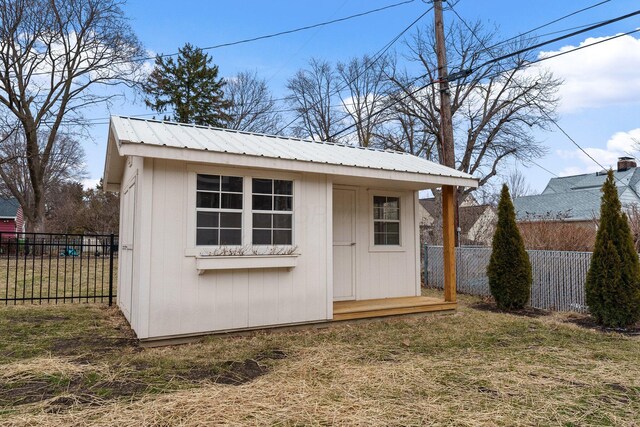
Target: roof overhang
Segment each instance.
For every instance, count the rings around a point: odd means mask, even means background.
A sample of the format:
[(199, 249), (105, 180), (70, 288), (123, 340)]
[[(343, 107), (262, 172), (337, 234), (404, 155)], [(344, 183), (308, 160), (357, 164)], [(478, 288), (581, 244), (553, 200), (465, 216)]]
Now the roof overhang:
[[(259, 155), (233, 153), (144, 143), (140, 141), (129, 141), (118, 137), (117, 128), (111, 120), (103, 179), (105, 191), (119, 191), (127, 156), (172, 160), (195, 163), (286, 171), (323, 174), (339, 177), (336, 181), (343, 181), (348, 177), (350, 183), (355, 184), (364, 180), (373, 180), (379, 183), (384, 182), (389, 186), (398, 185), (404, 188), (418, 189), (434, 188), (446, 185), (478, 188), (478, 180), (470, 176), (453, 176), (356, 166), (317, 162), (295, 159), (278, 158)], [(460, 171), (452, 170), (452, 173), (460, 174)]]

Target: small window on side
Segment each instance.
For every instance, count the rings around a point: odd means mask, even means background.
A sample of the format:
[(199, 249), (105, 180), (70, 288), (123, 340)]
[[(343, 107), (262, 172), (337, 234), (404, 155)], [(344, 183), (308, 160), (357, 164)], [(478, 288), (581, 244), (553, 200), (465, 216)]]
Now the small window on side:
[(400, 197), (377, 196), (373, 196), (373, 219), (374, 245), (392, 245), (396, 246), (400, 245)]

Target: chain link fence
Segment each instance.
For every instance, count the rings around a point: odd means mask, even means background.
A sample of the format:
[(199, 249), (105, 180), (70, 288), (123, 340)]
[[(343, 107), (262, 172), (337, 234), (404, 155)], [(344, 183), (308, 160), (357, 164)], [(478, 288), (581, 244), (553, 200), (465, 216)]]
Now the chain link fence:
[[(535, 250), (528, 251), (532, 267), (533, 279), (530, 302), (531, 307), (548, 310), (584, 312), (588, 311), (585, 300), (585, 281), (591, 258), (591, 252), (548, 251)], [(456, 249), (456, 265), (457, 287), (458, 292), (473, 295), (486, 296), (490, 295), (486, 270), (491, 254), (491, 248), (477, 247), (461, 247)], [(442, 246), (424, 246), (424, 282), (427, 287), (442, 289), (444, 285), (443, 250)]]

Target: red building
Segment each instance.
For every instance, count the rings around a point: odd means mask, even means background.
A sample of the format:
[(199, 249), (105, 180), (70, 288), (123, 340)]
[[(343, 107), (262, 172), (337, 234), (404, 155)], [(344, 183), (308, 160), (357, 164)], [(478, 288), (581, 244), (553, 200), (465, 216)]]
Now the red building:
[(2, 239), (18, 237), (19, 234), (24, 232), (24, 218), (22, 209), (15, 198), (0, 197), (0, 231)]

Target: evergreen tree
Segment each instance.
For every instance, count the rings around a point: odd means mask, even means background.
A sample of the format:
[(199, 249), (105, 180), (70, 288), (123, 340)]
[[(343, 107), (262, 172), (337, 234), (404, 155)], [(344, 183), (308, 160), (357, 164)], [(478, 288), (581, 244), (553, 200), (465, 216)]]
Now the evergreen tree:
[(506, 183), (502, 189), (501, 196), (498, 206), (498, 220), (492, 244), (492, 252), (487, 271), (490, 290), (499, 308), (507, 310), (523, 308), (529, 300), (532, 280), (531, 266), (528, 255), (525, 249), (523, 240), (517, 227), (514, 208)]
[(613, 173), (610, 169), (602, 189), (602, 194), (599, 227), (597, 231), (594, 250), (586, 280), (586, 301), (592, 315), (599, 324), (609, 327), (625, 327), (631, 325), (640, 320), (640, 262), (634, 248), (633, 239), (626, 216), (622, 211), (620, 202), (614, 180)]
[(225, 111), (231, 105), (224, 97), (223, 87), (227, 84), (222, 78), (218, 78), (218, 65), (211, 65), (212, 58), (200, 49), (188, 43), (180, 49), (176, 61), (171, 57), (163, 57), (158, 55), (155, 60), (155, 67), (142, 87), (147, 96), (144, 103), (156, 112), (163, 113), (170, 107), (174, 110), (173, 120), (184, 123), (222, 127), (230, 118)]

